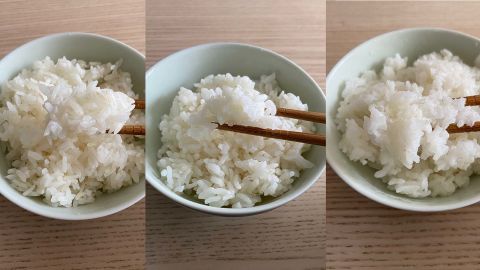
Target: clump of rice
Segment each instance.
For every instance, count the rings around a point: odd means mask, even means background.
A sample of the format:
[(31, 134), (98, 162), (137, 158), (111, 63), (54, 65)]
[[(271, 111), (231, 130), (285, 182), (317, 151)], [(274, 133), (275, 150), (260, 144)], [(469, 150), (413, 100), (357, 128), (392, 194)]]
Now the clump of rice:
[(115, 134), (105, 134), (107, 130), (116, 134), (125, 123), (144, 123), (143, 113), (136, 111), (132, 112), (134, 99), (138, 97), (132, 90), (130, 74), (120, 69), (121, 62), (104, 64), (93, 62), (88, 63), (78, 60), (58, 59), (56, 63), (48, 57), (43, 60), (35, 62), (32, 67), (21, 71), (17, 76), (3, 85), (0, 97), (0, 140), (4, 142), (7, 160), (12, 163), (7, 176), (12, 186), (26, 196), (40, 196), (47, 203), (53, 206), (70, 207), (93, 202), (96, 196), (103, 192), (111, 192), (140, 181), (144, 176), (144, 158), (143, 139)]
[(158, 165), (161, 171), (161, 175), (167, 186), (175, 192), (193, 195), (208, 205), (216, 207), (230, 206), (235, 208), (250, 207), (261, 201), (263, 195), (277, 197), (290, 189), (292, 183), (302, 170), (313, 165), (301, 155), (310, 148), (310, 146), (299, 143), (216, 130), (213, 122), (254, 126), (268, 128), (307, 132), (314, 132), (314, 127), (311, 123), (287, 118), (275, 117), (277, 106), (301, 110), (308, 110), (307, 105), (302, 103), (299, 97), (280, 89), (274, 75), (263, 76), (256, 82), (245, 76), (226, 75), (209, 75), (196, 84), (193, 91), (182, 87), (175, 98), (169, 114), (164, 116), (159, 126), (162, 136), (162, 146), (158, 152)]
[(480, 156), (479, 133), (449, 134), (445, 129), (453, 123), (459, 126), (472, 125), (476, 121), (480, 121), (480, 110), (477, 106), (469, 107), (464, 106), (465, 99), (460, 97), (480, 94), (480, 62), (477, 58), (477, 67), (468, 66), (446, 49), (417, 58), (412, 66), (407, 66), (407, 58), (403, 58), (399, 55), (386, 59), (382, 70), (378, 73), (372, 70), (363, 73), (360, 77), (347, 81), (336, 117), (336, 124), (342, 135), (339, 147), (350, 159), (372, 167), (376, 169), (375, 177), (382, 179), (391, 190), (411, 197), (448, 196), (461, 187), (468, 185), (470, 176), (480, 172), (478, 160)]

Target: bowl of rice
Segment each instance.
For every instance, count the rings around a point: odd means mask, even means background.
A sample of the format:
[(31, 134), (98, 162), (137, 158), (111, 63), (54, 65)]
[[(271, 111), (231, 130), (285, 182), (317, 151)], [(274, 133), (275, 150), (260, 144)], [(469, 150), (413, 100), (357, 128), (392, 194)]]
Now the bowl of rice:
[(216, 124), (237, 124), (267, 128), (323, 133), (324, 126), (302, 121), (275, 116), (276, 107), (323, 112), (325, 108), (325, 98), (320, 88), (308, 74), (290, 60), (269, 50), (245, 44), (227, 43), (215, 43), (196, 46), (180, 51), (160, 61), (147, 71), (147, 142), (146, 177), (148, 182), (165, 196), (186, 207), (207, 213), (228, 216), (238, 216), (256, 214), (276, 208), (295, 198), (307, 190), (320, 176), (325, 167), (325, 151), (323, 147), (216, 130)]
[(134, 49), (114, 39), (90, 33), (60, 33), (36, 39), (14, 50), (0, 60), (0, 121), (0, 191), (8, 200), (29, 211), (50, 218), (69, 220), (79, 220), (96, 218), (119, 212), (144, 198), (144, 140), (143, 136), (122, 135), (116, 134), (124, 124), (144, 124), (144, 112), (134, 109), (133, 100), (144, 97), (144, 56)]
[(479, 157), (480, 151), (478, 132), (461, 133), (453, 134), (450, 127), (471, 126), (480, 120), (480, 107), (465, 105), (466, 97), (480, 94), (480, 40), (473, 36), (449, 30), (433, 28), (415, 28), (400, 30), (384, 34), (366, 41), (345, 55), (329, 73), (327, 79), (327, 160), (336, 173), (351, 187), (368, 198), (388, 206), (405, 210), (429, 212), (450, 210), (470, 205), (480, 201)]

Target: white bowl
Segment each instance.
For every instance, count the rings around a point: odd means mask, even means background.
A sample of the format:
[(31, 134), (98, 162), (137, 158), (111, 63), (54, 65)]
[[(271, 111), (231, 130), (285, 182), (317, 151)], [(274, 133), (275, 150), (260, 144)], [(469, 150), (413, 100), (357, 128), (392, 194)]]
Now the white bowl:
[(409, 64), (420, 56), (426, 54), (446, 48), (462, 58), (466, 63), (473, 66), (474, 59), (480, 54), (480, 39), (461, 33), (444, 29), (430, 28), (417, 28), (415, 29), (405, 29), (384, 34), (366, 41), (345, 55), (328, 74), (327, 82), (327, 159), (330, 165), (347, 184), (360, 193), (373, 200), (388, 206), (401, 209), (426, 212), (450, 210), (480, 202), (480, 176), (473, 177), (469, 186), (460, 189), (448, 197), (426, 198), (420, 198), (416, 199), (401, 195), (387, 189), (387, 185), (373, 176), (374, 170), (357, 162), (352, 161), (339, 149), (338, 144), (341, 135), (336, 129), (334, 121), (341, 97), (345, 81), (356, 77), (361, 73), (370, 69), (379, 70), (385, 59), (398, 53), (409, 58)]
[[(265, 201), (253, 207), (236, 209), (232, 208), (219, 208), (206, 205), (192, 197), (177, 194), (171, 190), (161, 181), (157, 164), (157, 152), (161, 145), (161, 134), (158, 127), (162, 115), (169, 113), (172, 102), (181, 86), (191, 87), (202, 78), (210, 74), (230, 73), (234, 75), (246, 75), (252, 78), (257, 78), (261, 75), (276, 72), (279, 83), (282, 88), (301, 97), (302, 101), (307, 103), (311, 111), (325, 111), (325, 98), (321, 90), (315, 82), (305, 71), (288, 59), (271, 51), (250, 45), (229, 43), (217, 43), (197, 46), (180, 51), (162, 60), (147, 71), (147, 114), (146, 124), (147, 134), (146, 149), (147, 153), (146, 168), (146, 177), (148, 182), (163, 194), (181, 205), (200, 211), (213, 214), (229, 216), (236, 216), (256, 214), (276, 208), (295, 198), (307, 190), (320, 176), (325, 167), (325, 147), (315, 146), (306, 154), (306, 158), (314, 163), (315, 167), (302, 172), (300, 177), (296, 179), (291, 190), (280, 196), (270, 201)], [(318, 125), (319, 132), (324, 134), (324, 125)]]
[[(123, 59), (122, 69), (131, 73), (135, 91), (143, 95), (145, 82), (144, 71), (144, 56), (134, 49), (120, 42), (110, 38), (94, 34), (82, 33), (60, 33), (36, 39), (16, 49), (0, 60), (0, 86), (16, 75), (22, 70), (32, 65), (34, 61), (43, 59), (47, 56), (56, 59), (65, 56), (70, 59), (75, 58), (89, 61), (114, 62), (119, 59)], [(144, 181), (110, 194), (101, 195), (92, 203), (72, 208), (56, 207), (51, 207), (36, 197), (25, 197), (13, 188), (5, 177), (8, 167), (4, 153), (0, 153), (0, 193), (13, 203), (31, 212), (50, 218), (69, 220), (79, 220), (96, 218), (109, 215), (120, 211), (132, 205), (142, 199), (145, 195), (145, 188)]]

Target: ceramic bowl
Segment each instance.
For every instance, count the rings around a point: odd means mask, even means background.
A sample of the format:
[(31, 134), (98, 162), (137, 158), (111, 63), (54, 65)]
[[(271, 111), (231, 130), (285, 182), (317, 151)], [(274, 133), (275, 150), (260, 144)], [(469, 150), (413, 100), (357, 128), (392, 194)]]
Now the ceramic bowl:
[(339, 149), (338, 144), (341, 136), (334, 124), (335, 115), (341, 99), (341, 93), (344, 87), (345, 81), (356, 77), (365, 71), (372, 69), (380, 70), (385, 59), (398, 53), (404, 57), (408, 57), (409, 65), (420, 56), (426, 54), (446, 48), (459, 57), (468, 65), (473, 65), (475, 59), (480, 53), (480, 39), (468, 35), (450, 30), (431, 28), (416, 28), (396, 31), (384, 34), (371, 39), (363, 43), (351, 51), (341, 59), (329, 73), (327, 79), (327, 159), (330, 165), (347, 184), (360, 193), (373, 200), (391, 207), (407, 210), (428, 212), (449, 210), (473, 204), (480, 201), (480, 176), (473, 177), (469, 186), (460, 189), (450, 196), (446, 197), (426, 198), (411, 198), (388, 190), (386, 184), (373, 176), (375, 170), (356, 162), (350, 161), (344, 153)]
[[(116, 40), (95, 34), (81, 33), (60, 33), (39, 38), (27, 43), (11, 52), (0, 60), (0, 85), (17, 75), (22, 69), (30, 67), (34, 61), (42, 59), (49, 55), (53, 60), (65, 56), (69, 59), (75, 58), (88, 61), (113, 62), (123, 58), (122, 69), (131, 73), (135, 91), (139, 92), (142, 96), (145, 88), (145, 75), (144, 56), (134, 49)], [(120, 211), (132, 205), (144, 197), (145, 193), (145, 185), (144, 181), (110, 194), (101, 195), (92, 203), (73, 208), (51, 207), (38, 198), (24, 196), (11, 187), (8, 181), (5, 177), (8, 165), (5, 159), (5, 153), (0, 153), (0, 193), (15, 204), (27, 210), (40, 215), (51, 218), (69, 220), (79, 220), (96, 218), (109, 215)]]
[[(325, 167), (325, 147), (314, 146), (305, 156), (316, 165), (313, 168), (303, 171), (298, 179), (294, 182), (292, 189), (277, 198), (265, 201), (253, 207), (240, 209), (211, 207), (192, 197), (175, 193), (166, 186), (160, 178), (160, 173), (157, 164), (157, 152), (161, 145), (161, 134), (158, 128), (162, 115), (169, 113), (173, 100), (181, 86), (189, 88), (209, 74), (221, 74), (244, 75), (254, 78), (259, 78), (263, 74), (276, 73), (281, 88), (300, 96), (303, 102), (308, 103), (309, 110), (323, 112), (325, 108), (325, 98), (320, 88), (310, 76), (298, 66), (286, 58), (269, 50), (245, 44), (223, 43), (216, 43), (197, 46), (180, 51), (160, 61), (147, 71), (147, 117), (146, 121), (147, 135), (146, 147), (147, 151), (146, 170), (147, 181), (165, 196), (184, 206), (207, 213), (228, 216), (238, 216), (255, 214), (270, 210), (280, 206), (295, 198), (307, 190), (320, 176)], [(319, 132), (324, 133), (324, 126), (318, 125)]]

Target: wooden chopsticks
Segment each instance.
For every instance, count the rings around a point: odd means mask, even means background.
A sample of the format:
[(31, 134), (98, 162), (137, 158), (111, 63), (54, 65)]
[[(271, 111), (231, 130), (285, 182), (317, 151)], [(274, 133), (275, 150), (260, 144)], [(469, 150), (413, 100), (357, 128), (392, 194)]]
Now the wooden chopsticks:
[(480, 95), (475, 95), (473, 96), (469, 96), (465, 97), (466, 101), (465, 102), (465, 106), (473, 106), (480, 105)]
[(142, 125), (124, 125), (120, 130), (118, 133), (118, 134), (131, 135), (145, 135), (145, 127)]
[[(145, 127), (142, 125), (124, 125), (121, 129), (117, 134), (132, 135), (145, 135)], [(145, 108), (145, 100), (135, 100), (135, 109), (139, 109), (144, 110)], [(107, 132), (108, 133), (109, 133), (108, 129)]]
[[(218, 125), (217, 129), (221, 130), (266, 137), (271, 138), (287, 140), (324, 146), (326, 142), (326, 137), (323, 135), (282, 130), (275, 130), (248, 126), (236, 125), (229, 126), (229, 125), (224, 124), (222, 125)], [(285, 117), (325, 124), (326, 122), (326, 117), (324, 113), (303, 111), (284, 108), (277, 108), (276, 116)], [(459, 127), (453, 123), (447, 127), (447, 132), (452, 133), (476, 132), (480, 131), (480, 122), (476, 122), (473, 126), (468, 126), (466, 125)], [(117, 134), (140, 135), (145, 135), (145, 127), (142, 125), (125, 125)], [(465, 106), (475, 106), (480, 105), (480, 95), (478, 95), (465, 97)], [(135, 109), (145, 109), (145, 100), (135, 100)]]
[(276, 116), (285, 117), (308, 121), (325, 124), (326, 122), (326, 117), (324, 113), (316, 112), (303, 111), (291, 109), (281, 108), (277, 108), (277, 111)]
[(135, 104), (135, 109), (139, 109), (144, 110), (145, 108), (145, 100), (135, 100), (134, 106)]
[(292, 141), (311, 144), (320, 145), (325, 146), (326, 140), (325, 136), (316, 134), (299, 132), (282, 130), (277, 130), (267, 129), (249, 126), (237, 125), (228, 126), (227, 124), (217, 125), (217, 129), (222, 130), (252, 135), (265, 137)]
[[(323, 135), (316, 134), (282, 130), (276, 130), (240, 125), (231, 125), (223, 124), (217, 126), (217, 129), (258, 136), (292, 141), (310, 144), (325, 146), (326, 142), (326, 137)], [(277, 108), (277, 112), (276, 116), (286, 117), (310, 121), (318, 123), (325, 123), (326, 121), (325, 113), (303, 111), (281, 108)]]
[[(475, 132), (480, 131), (480, 122), (475, 122), (473, 126), (464, 125), (464, 126), (459, 127), (455, 124), (451, 124), (446, 128), (447, 132), (452, 134), (457, 133), (471, 132)], [(465, 106), (473, 106), (480, 105), (480, 95), (475, 95), (473, 96), (469, 96), (465, 97)]]
[[(217, 129), (221, 130), (253, 135), (271, 138), (300, 142), (305, 143), (325, 146), (326, 142), (326, 137), (323, 135), (316, 134), (282, 130), (275, 130), (249, 126), (235, 125), (230, 126), (225, 124), (221, 125), (218, 125)], [(277, 108), (276, 116), (293, 118), (296, 119), (310, 121), (318, 123), (326, 123), (326, 118), (324, 113), (303, 111), (283, 108)], [(145, 135), (145, 127), (142, 125), (125, 125), (117, 134), (134, 135)], [(135, 109), (145, 109), (145, 100), (135, 100)]]
[(447, 128), (447, 132), (451, 134), (458, 133), (471, 132), (475, 132), (480, 131), (480, 122), (475, 122), (473, 126), (464, 125), (464, 126), (459, 127), (455, 124), (450, 124)]

